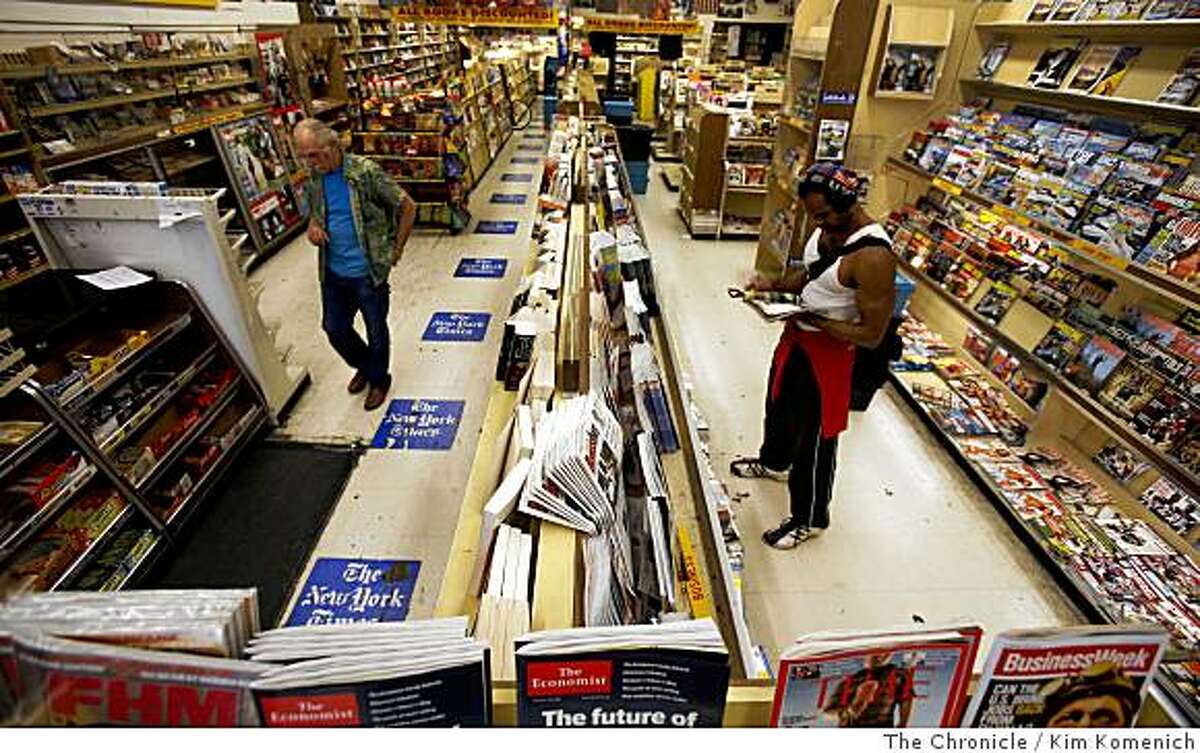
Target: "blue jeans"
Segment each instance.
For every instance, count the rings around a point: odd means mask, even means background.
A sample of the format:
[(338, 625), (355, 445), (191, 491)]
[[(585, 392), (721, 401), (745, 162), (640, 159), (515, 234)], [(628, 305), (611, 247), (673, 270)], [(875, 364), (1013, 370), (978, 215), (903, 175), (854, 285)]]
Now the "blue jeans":
[[(371, 386), (386, 387), (389, 381), (390, 335), (387, 322), (390, 288), (387, 283), (377, 286), (368, 278), (342, 278), (326, 270), (322, 285), (323, 327), (331, 345), (348, 365), (363, 373)], [(367, 333), (367, 343), (363, 341), (354, 328), (354, 317), (361, 311)]]

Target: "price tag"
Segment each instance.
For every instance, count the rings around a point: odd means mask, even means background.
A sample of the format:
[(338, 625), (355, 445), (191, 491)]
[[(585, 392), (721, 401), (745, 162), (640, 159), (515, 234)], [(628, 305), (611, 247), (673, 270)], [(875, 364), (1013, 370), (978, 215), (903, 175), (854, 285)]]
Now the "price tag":
[(1081, 238), (1073, 238), (1068, 242), (1072, 248), (1082, 254), (1102, 264), (1118, 269), (1123, 270), (1128, 267), (1128, 260), (1118, 257), (1112, 255), (1091, 243)]
[(995, 213), (1009, 221), (1028, 227), (1032, 224), (1031, 219), (1019, 213), (1007, 206), (999, 204), (993, 204), (991, 208)]
[(962, 194), (962, 188), (939, 177), (934, 177), (931, 183), (937, 188), (947, 193), (958, 196)]

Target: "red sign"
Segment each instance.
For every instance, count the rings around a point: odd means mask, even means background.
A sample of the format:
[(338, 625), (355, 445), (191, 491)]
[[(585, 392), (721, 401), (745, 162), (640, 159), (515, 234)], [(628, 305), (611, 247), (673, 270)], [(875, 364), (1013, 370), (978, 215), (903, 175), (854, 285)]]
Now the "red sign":
[(603, 694), (612, 694), (612, 662), (607, 660), (567, 662), (557, 661), (532, 662), (527, 666), (526, 686), (527, 694), (531, 697), (564, 696)]
[(260, 700), (264, 726), (271, 727), (356, 727), (361, 725), (357, 697), (352, 693), (341, 694), (285, 696), (272, 698), (264, 698)]

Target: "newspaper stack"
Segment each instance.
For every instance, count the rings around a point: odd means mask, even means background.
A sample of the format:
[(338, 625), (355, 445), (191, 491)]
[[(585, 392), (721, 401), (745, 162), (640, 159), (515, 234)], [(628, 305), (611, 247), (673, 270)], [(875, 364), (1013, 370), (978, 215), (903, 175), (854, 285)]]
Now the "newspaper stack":
[(477, 639), (489, 645), (495, 658), (494, 678), (501, 680), (512, 680), (515, 676), (512, 640), (528, 631), (530, 626), (530, 610), (529, 593), (533, 537), (512, 526), (500, 524), (492, 554), (487, 587), (480, 599), (474, 634)]
[(982, 632), (977, 626), (940, 628), (924, 627), (866, 632), (823, 632), (802, 637), (782, 652), (771, 721), (773, 727), (954, 727), (961, 717)]
[(996, 638), (964, 719), (964, 727), (1133, 727), (1170, 636), (1159, 626), (1125, 625), (1120, 626), (1086, 626), (1070, 628), (1005, 632)]
[(430, 727), (485, 726), (490, 723), (490, 663), (488, 646), (466, 637), (466, 617), (395, 623), (361, 623), (292, 627), (265, 632), (252, 641), (248, 652), (258, 661), (292, 662), (284, 666), (271, 668), (253, 683), (253, 694), (265, 727)]
[(638, 559), (638, 582), (647, 584), (642, 590), (651, 595), (662, 605), (662, 611), (673, 611), (676, 605), (678, 576), (675, 566), (676, 557), (671, 545), (675, 540), (675, 530), (672, 519), (666, 483), (660, 461), (649, 435), (643, 431), (637, 438), (638, 452), (645, 485), (645, 496), (637, 501), (642, 504), (641, 529), (648, 551), (647, 555)]
[(593, 393), (564, 402), (558, 409), (546, 414), (537, 428), (537, 440), (527, 483), (519, 503), (522, 512), (592, 535), (612, 527), (620, 483), (623, 440), (620, 424), (602, 399)]
[(525, 727), (716, 727), (721, 725), (729, 679), (729, 656), (719, 631), (710, 618), (660, 624), (554, 630), (531, 633), (517, 638), (518, 725)]
[(226, 657), (241, 656), (247, 639), (259, 628), (256, 592), (252, 590), (133, 591), (114, 593), (44, 593), (18, 597), (0, 610), (0, 722), (46, 726), (256, 726), (258, 722), (248, 684), (266, 670), (262, 665)]

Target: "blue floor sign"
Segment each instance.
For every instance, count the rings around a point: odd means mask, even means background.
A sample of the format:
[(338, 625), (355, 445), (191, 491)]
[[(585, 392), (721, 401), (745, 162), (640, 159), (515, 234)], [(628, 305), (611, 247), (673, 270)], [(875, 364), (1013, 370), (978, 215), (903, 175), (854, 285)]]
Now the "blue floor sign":
[(420, 568), (420, 561), (366, 559), (320, 558), (315, 562), (285, 626), (295, 626), (363, 622), (381, 622), (402, 621), (406, 618)]
[(453, 445), (466, 402), (458, 400), (393, 399), (390, 404), (371, 444), (372, 448), (391, 449), (433, 450), (446, 451)]
[(492, 314), (485, 313), (437, 312), (432, 316), (422, 338), (426, 341), (459, 342), (478, 342), (484, 339)]
[(505, 221), (481, 220), (476, 224), (475, 233), (492, 234), (514, 234), (519, 223), (516, 221)]
[(501, 182), (532, 182), (533, 176), (532, 174), (524, 173), (503, 173), (501, 176)]
[(525, 204), (527, 198), (527, 194), (499, 193), (493, 193), (490, 198), (490, 202), (494, 204), (516, 204), (521, 205)]
[(505, 276), (508, 260), (501, 258), (462, 258), (455, 272), (455, 277), (462, 278), (501, 278)]

